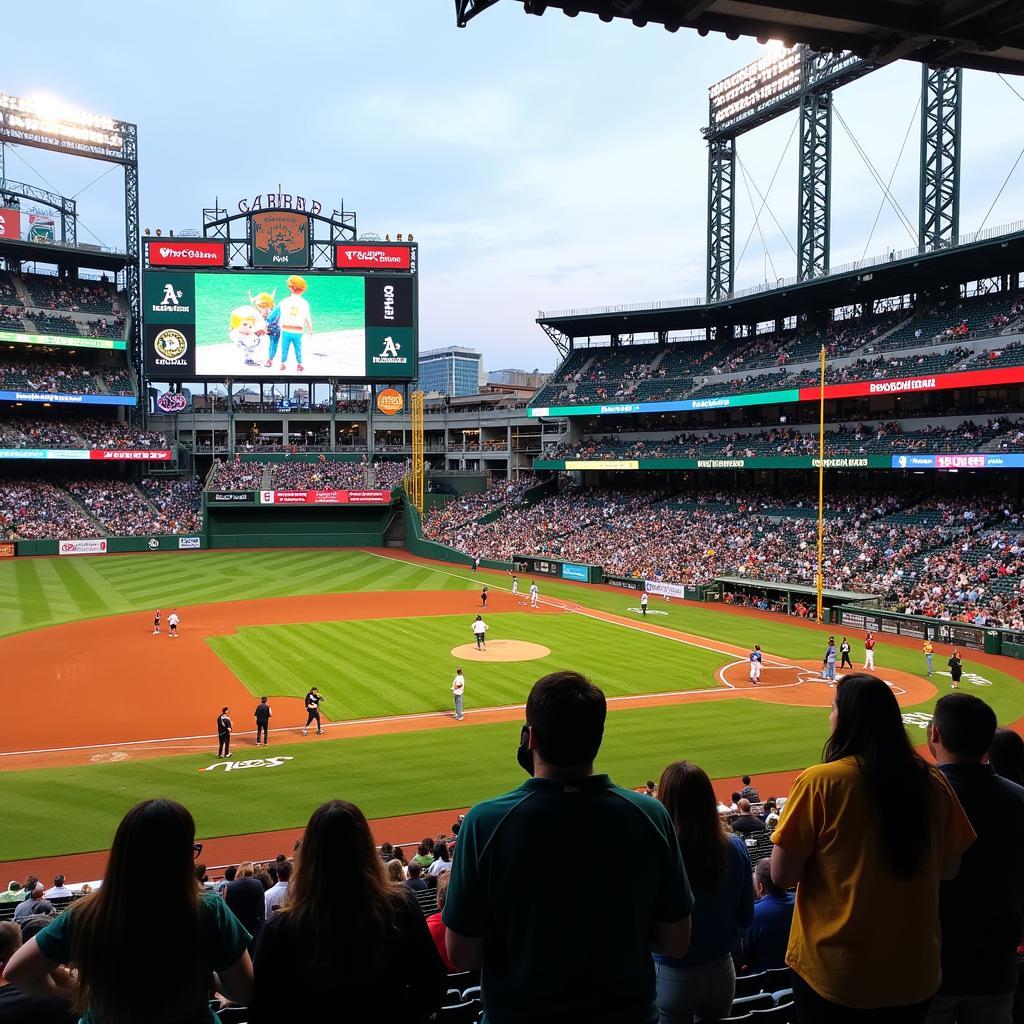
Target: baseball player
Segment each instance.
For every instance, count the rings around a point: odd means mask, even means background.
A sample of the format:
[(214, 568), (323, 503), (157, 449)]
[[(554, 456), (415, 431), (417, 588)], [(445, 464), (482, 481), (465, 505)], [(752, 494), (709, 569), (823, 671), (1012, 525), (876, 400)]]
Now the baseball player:
[(290, 351), (294, 350), (296, 362), (296, 370), (301, 373), (304, 369), (302, 362), (302, 343), (304, 334), (309, 335), (313, 333), (309, 302), (302, 296), (308, 287), (306, 281), (298, 275), (292, 275), (285, 281), (290, 293), (278, 306), (281, 345), (280, 370), (286, 369)]
[(225, 706), (218, 717), (217, 722), (218, 738), (219, 742), (218, 757), (228, 758), (230, 754), (230, 749), (232, 726), (232, 722), (228, 714), (229, 708)]
[(761, 676), (762, 664), (763, 659), (761, 651), (760, 645), (755, 645), (753, 650), (749, 654), (750, 671), (749, 676), (749, 681), (755, 685), (759, 685)]
[(852, 671), (853, 667), (850, 659), (851, 647), (845, 635), (841, 641), (839, 648), (841, 658), (840, 663), (840, 669), (849, 667)]
[(642, 595), (640, 601), (640, 606), (642, 615), (646, 618), (648, 606), (648, 595), (646, 591)]
[(471, 626), (475, 639), (478, 650), (486, 650), (486, 641), (485, 634), (489, 627), (482, 619), (482, 615), (477, 615), (476, 619)]
[(532, 582), (530, 588), (530, 608), (538, 608), (539, 590), (535, 582)]
[(160, 635), (161, 631), (161, 612), (159, 609), (155, 611), (153, 625), (152, 635), (155, 636)]
[(310, 690), (303, 701), (307, 711), (307, 721), (302, 730), (302, 736), (308, 735), (308, 727), (315, 720), (317, 727), (317, 734), (322, 736), (323, 730), (319, 710), (319, 705), (325, 698), (319, 694), (317, 686), (312, 686)]
[(167, 620), (169, 630), (168, 634), (170, 638), (178, 638), (177, 629), (180, 621), (175, 608), (173, 609)]
[(865, 651), (865, 660), (864, 669), (874, 669), (874, 654), (875, 642), (873, 633), (867, 632), (864, 643)]
[(454, 700), (455, 715), (454, 716), (457, 721), (464, 720), (463, 700), (465, 683), (461, 668), (457, 668), (455, 677), (454, 677), (451, 688)]
[(247, 304), (235, 308), (230, 314), (228, 335), (231, 341), (235, 343), (243, 356), (244, 366), (260, 366), (255, 355), (266, 333), (266, 324), (259, 309), (254, 304)]
[(933, 659), (934, 649), (930, 640), (925, 639), (923, 643), (922, 649), (926, 659), (926, 665), (927, 667), (926, 676), (931, 677), (933, 673)]

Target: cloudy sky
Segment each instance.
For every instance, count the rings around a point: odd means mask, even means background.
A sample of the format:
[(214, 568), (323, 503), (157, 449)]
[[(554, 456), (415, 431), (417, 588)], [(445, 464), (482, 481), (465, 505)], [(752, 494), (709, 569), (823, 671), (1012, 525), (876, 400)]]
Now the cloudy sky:
[[(413, 232), (421, 247), (421, 348), (463, 343), (483, 350), (487, 367), (553, 368), (555, 351), (534, 322), (538, 310), (698, 296), (705, 292), (706, 150), (699, 132), (707, 117), (707, 87), (765, 52), (756, 42), (602, 22), (590, 17), (524, 16), (521, 4), (506, 0), (458, 31), (450, 0), (346, 0), (125, 2), (109, 0), (101, 6), (45, 1), (46, 28), (5, 49), (0, 90), (19, 95), (42, 94), (139, 124), (143, 227), (198, 228), (203, 207), (278, 188), (357, 211), (360, 231)], [(836, 93), (833, 183), (832, 265), (913, 244), (917, 223), (920, 66), (907, 63), (882, 70)], [(741, 137), (737, 232), (739, 288), (795, 274), (796, 113)], [(1024, 159), (992, 205), (1021, 150), (1024, 98), (1024, 81), (966, 72), (961, 231), (1006, 224), (1024, 216)], [(120, 174), (100, 164), (21, 149), (7, 155), (7, 177), (79, 196), (83, 240), (117, 244), (123, 195)], [(898, 212), (883, 197), (858, 148), (891, 186)]]

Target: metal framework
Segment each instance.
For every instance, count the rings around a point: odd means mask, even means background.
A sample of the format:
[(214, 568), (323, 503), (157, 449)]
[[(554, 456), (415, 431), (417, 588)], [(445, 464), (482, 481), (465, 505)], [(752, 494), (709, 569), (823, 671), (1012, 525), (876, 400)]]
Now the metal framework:
[(720, 301), (731, 296), (734, 288), (735, 255), (734, 250), (736, 142), (733, 136), (710, 140), (708, 146), (708, 183), (707, 272), (706, 293), (708, 302)]
[(9, 204), (17, 200), (24, 199), (40, 203), (57, 211), (60, 217), (61, 244), (77, 246), (77, 206), (74, 199), (62, 196), (25, 183), (9, 180), (3, 177), (2, 157), (0, 159), (0, 205)]
[(563, 359), (566, 359), (572, 349), (572, 339), (558, 329), (542, 323), (542, 328), (555, 346)]
[(959, 238), (959, 218), (962, 69), (933, 69), (922, 66), (922, 99), (919, 210), (919, 247), (926, 251), (957, 245)]
[(407, 479), (408, 483), (406, 489), (410, 500), (422, 517), (424, 510), (424, 392), (416, 389), (411, 396), (411, 429), (412, 451), (412, 467)]
[(828, 275), (829, 270), (832, 95), (830, 91), (820, 92), (806, 92), (801, 96), (799, 133), (800, 139), (797, 235), (798, 279), (804, 281)]

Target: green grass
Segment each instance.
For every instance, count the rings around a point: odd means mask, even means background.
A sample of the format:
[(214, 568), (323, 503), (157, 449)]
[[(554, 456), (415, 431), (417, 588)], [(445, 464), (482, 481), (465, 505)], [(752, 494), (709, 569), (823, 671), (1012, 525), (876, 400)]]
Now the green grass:
[[(130, 805), (148, 796), (175, 797), (191, 809), (203, 838), (301, 826), (319, 803), (334, 796), (351, 799), (371, 818), (467, 805), (518, 785), (525, 777), (514, 760), (520, 726), (514, 722), (465, 728), (271, 746), (270, 753), (295, 758), (275, 768), (201, 771), (217, 761), (212, 754), (64, 769), (3, 773), (4, 791), (14, 795), (0, 841), (0, 861), (108, 848), (116, 824)], [(637, 787), (673, 760), (684, 758), (698, 762), (715, 778), (745, 770), (778, 771), (800, 767), (817, 760), (828, 729), (824, 711), (781, 706), (768, 709), (762, 703), (740, 700), (633, 710), (610, 715), (597, 768), (624, 786)], [(390, 838), (402, 841), (420, 837), (403, 835)]]
[(716, 688), (715, 672), (730, 658), (660, 636), (652, 636), (607, 622), (575, 615), (548, 616), (525, 613), (488, 614), (489, 639), (517, 639), (545, 645), (552, 653), (543, 659), (522, 662), (486, 663), (456, 659), (450, 650), (471, 640), (469, 615), (243, 627), (234, 634), (211, 638), (208, 643), (254, 695), (303, 696), (314, 682), (328, 699), (323, 709), (333, 720), (433, 711), (451, 707), (450, 684), (457, 666), (462, 666), (467, 680), (467, 708), (524, 703), (531, 686), (541, 674), (569, 667), (586, 673), (610, 695)]

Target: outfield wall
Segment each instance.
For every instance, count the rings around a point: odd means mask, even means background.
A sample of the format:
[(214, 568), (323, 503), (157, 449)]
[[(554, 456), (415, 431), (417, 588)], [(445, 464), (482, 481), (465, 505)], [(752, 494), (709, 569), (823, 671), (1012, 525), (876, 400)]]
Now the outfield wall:
[(21, 540), (14, 542), (17, 556), (90, 555), (179, 550), (183, 551), (204, 549), (208, 546), (206, 537), (200, 533), (185, 536), (171, 535), (154, 535), (134, 537), (89, 538), (76, 540)]
[(268, 505), (261, 506), (207, 507), (206, 531), (208, 546), (212, 548), (332, 547), (384, 547), (384, 534), (394, 515), (400, 514), (399, 506), (393, 502), (370, 506), (355, 505), (310, 506)]

